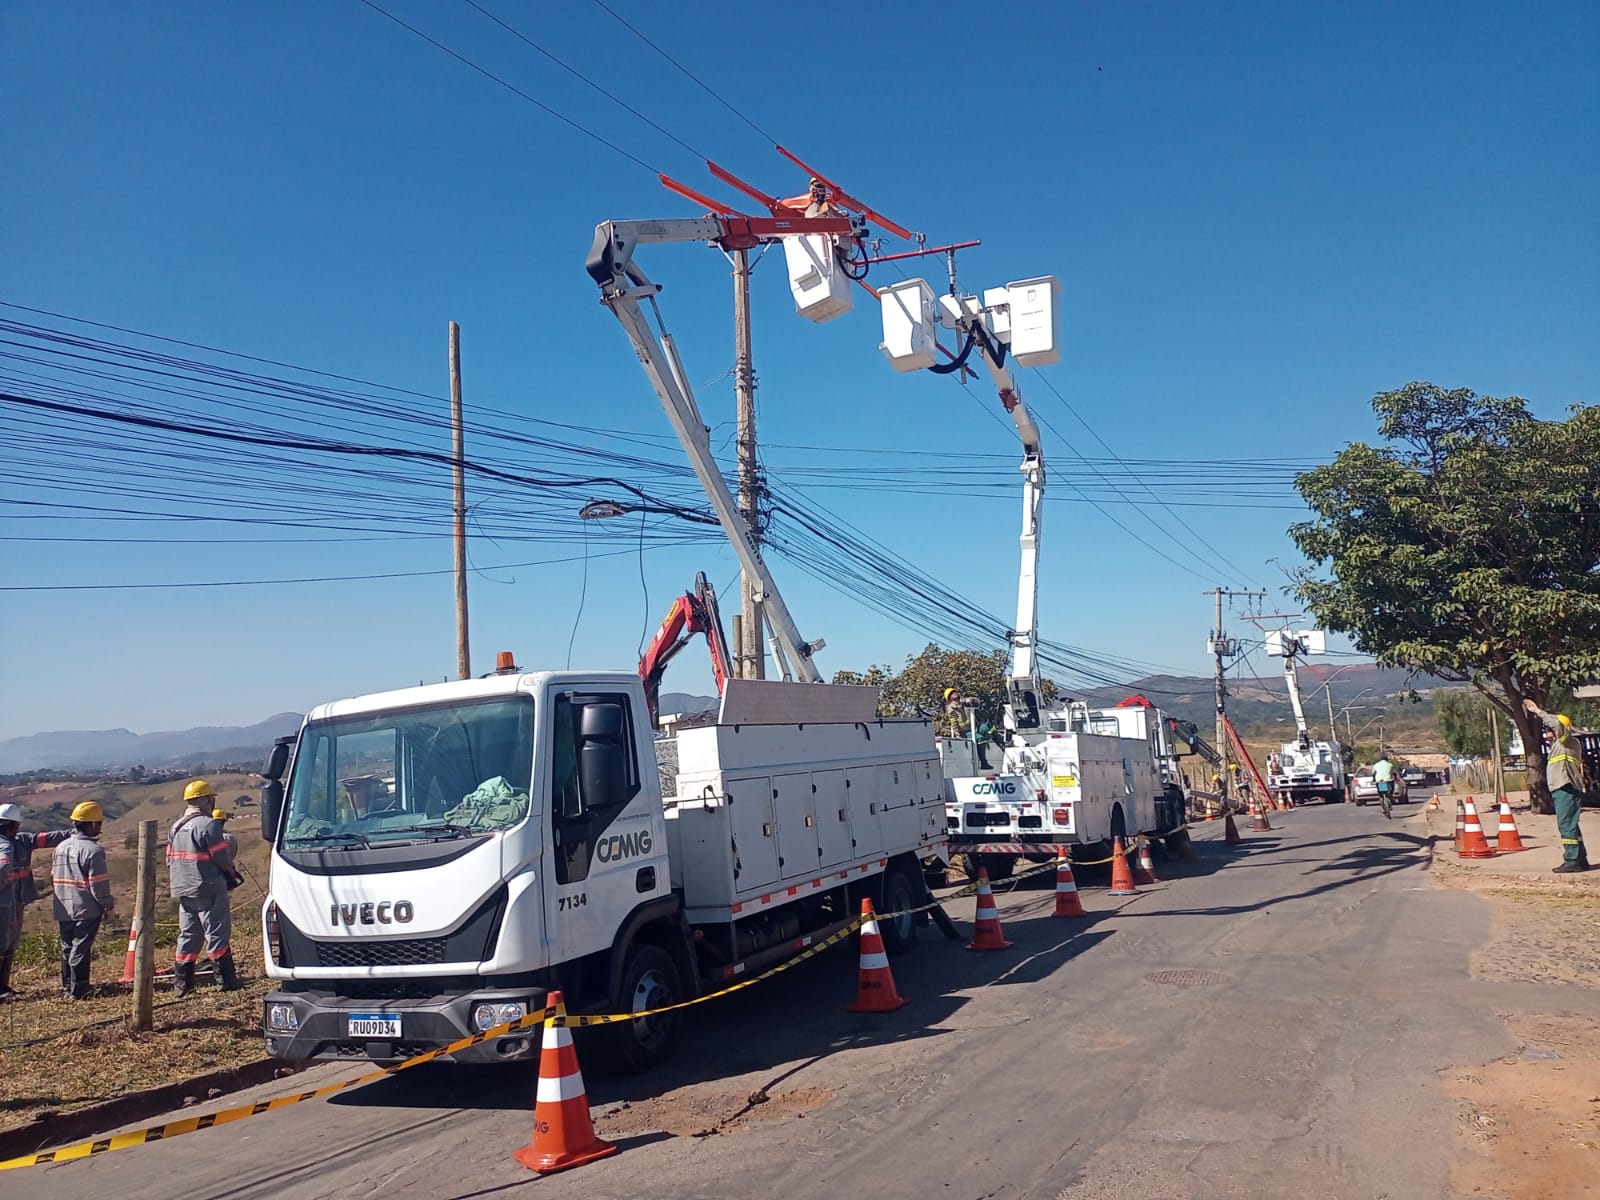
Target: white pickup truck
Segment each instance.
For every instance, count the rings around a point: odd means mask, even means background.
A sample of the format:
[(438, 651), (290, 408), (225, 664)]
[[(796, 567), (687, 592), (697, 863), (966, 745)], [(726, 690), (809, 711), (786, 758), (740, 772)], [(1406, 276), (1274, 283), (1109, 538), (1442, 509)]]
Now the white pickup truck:
[[(876, 718), (876, 688), (729, 680), (717, 723), (676, 733), (676, 796), (663, 796), (643, 688), (633, 673), (524, 670), (513, 666), (491, 676), (335, 701), (312, 710), (297, 737), (276, 745), (264, 769), (262, 830), (271, 845), (270, 892), (263, 909), (266, 972), (277, 983), (262, 1008), (267, 1052), (284, 1059), (399, 1059), (524, 1016), (559, 987), (573, 1012), (641, 1012), (702, 993), (800, 952), (853, 920), (865, 895), (884, 911), (902, 911), (927, 899), (920, 861), (943, 851), (945, 814), (937, 751), (929, 723)], [(610, 1025), (615, 1057), (636, 1070), (666, 1056), (676, 1013)], [(537, 1053), (537, 1028), (486, 1041), (460, 1057), (465, 1061), (502, 1061)], [(912, 946), (919, 920), (905, 916), (883, 926), (889, 950)]]

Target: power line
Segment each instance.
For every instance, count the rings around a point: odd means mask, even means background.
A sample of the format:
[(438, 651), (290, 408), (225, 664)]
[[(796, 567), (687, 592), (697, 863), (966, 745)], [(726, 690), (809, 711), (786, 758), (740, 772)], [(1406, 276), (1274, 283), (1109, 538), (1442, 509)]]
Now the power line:
[(638, 119), (665, 136), (690, 153), (703, 160), (709, 158), (676, 135), (544, 47), (493, 13), (475, 0), (464, 0), (467, 4), (549, 60)]
[(602, 0), (595, 0), (596, 4), (639, 39), (742, 121), (770, 144), (776, 146), (779, 140), (768, 133), (745, 114), (637, 28), (626, 20)]
[(385, 9), (373, 0), (358, 0), (362, 4), (415, 35), (456, 60), (496, 83), (580, 133), (654, 174), (662, 174), (657, 168), (525, 91)]

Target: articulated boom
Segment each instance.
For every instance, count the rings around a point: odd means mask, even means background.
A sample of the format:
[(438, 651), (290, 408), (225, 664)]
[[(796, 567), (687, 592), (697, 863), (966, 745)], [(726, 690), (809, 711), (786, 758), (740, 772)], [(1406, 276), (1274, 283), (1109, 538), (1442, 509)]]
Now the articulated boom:
[(722, 695), (731, 672), (731, 660), (722, 625), (715, 592), (703, 573), (697, 573), (695, 591), (677, 597), (648, 649), (640, 660), (638, 671), (644, 687), (648, 711), (653, 725), (659, 722), (659, 698), (660, 684), (667, 666), (687, 645), (696, 632), (705, 636), (710, 655), (718, 696)]
[(709, 437), (670, 334), (657, 334), (643, 315), (641, 301), (654, 305), (661, 288), (650, 281), (632, 259), (638, 244), (704, 242), (729, 251), (807, 234), (854, 238), (858, 224), (848, 216), (801, 218), (715, 215), (697, 219), (614, 221), (600, 223), (585, 268), (600, 286), (603, 302), (621, 322), (747, 577), (757, 581), (765, 615), (770, 622), (785, 678), (792, 672), (805, 682), (822, 682), (812, 655), (825, 644), (820, 639), (809, 642), (802, 638), (767, 566), (761, 560), (712, 452)]

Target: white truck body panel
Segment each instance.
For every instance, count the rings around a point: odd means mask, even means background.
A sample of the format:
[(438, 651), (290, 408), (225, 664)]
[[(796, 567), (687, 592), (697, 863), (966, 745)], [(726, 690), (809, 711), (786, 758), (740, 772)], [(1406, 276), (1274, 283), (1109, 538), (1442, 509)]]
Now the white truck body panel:
[(1273, 792), (1286, 793), (1295, 798), (1317, 796), (1332, 797), (1345, 791), (1347, 776), (1340, 746), (1324, 741), (1311, 743), (1307, 749), (1301, 749), (1296, 741), (1283, 743), (1276, 754), (1276, 768), (1269, 773), (1268, 786)]
[(945, 822), (941, 775), (929, 724), (922, 721), (878, 721), (847, 724), (763, 725), (716, 725), (682, 731), (678, 736), (678, 794), (666, 813), (674, 886), (681, 889), (691, 922), (727, 921), (774, 892), (799, 887), (806, 893), (844, 876), (880, 871), (888, 858), (908, 852), (923, 856), (942, 852)]

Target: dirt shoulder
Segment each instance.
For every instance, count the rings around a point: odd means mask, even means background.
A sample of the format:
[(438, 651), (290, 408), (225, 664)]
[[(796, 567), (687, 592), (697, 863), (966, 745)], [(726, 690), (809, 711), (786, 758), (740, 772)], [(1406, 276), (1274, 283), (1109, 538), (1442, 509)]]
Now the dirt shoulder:
[(1456, 866), (1448, 839), (1436, 849), (1433, 877), (1437, 885), (1478, 891), (1493, 908), (1492, 939), (1473, 956), (1471, 974), (1480, 979), (1547, 985), (1549, 1011), (1498, 1013), (1517, 1048), (1513, 1054), (1494, 1062), (1456, 1067), (1444, 1072), (1444, 1088), (1458, 1105), (1451, 1184), (1454, 1196), (1538, 1200), (1554, 1197), (1600, 1197), (1600, 1020), (1570, 1011), (1573, 988), (1600, 989), (1600, 872), (1574, 877), (1553, 876), (1522, 862), (1518, 871), (1496, 870), (1492, 859)]

